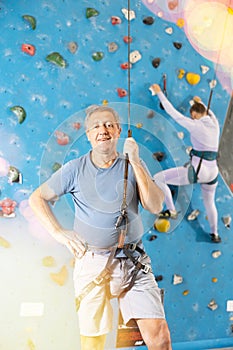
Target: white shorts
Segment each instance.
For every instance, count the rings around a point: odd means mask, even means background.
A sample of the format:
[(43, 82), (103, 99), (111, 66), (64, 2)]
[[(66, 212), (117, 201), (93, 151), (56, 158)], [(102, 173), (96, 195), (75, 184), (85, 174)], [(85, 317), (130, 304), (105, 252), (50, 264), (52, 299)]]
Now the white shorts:
[[(126, 258), (114, 258), (112, 263), (111, 276), (109, 281), (104, 280), (101, 284), (94, 287), (89, 294), (87, 294), (81, 302), (80, 307), (78, 311), (80, 334), (84, 336), (97, 336), (105, 334), (112, 330), (112, 326), (113, 310), (110, 302), (111, 298), (117, 297), (125, 325), (130, 319), (161, 318), (165, 318), (163, 305), (161, 299), (161, 293), (154, 276), (152, 272), (145, 273), (140, 269), (133, 286), (128, 292), (123, 291), (129, 285), (132, 274), (135, 267), (130, 259)], [(90, 282), (94, 280), (104, 268), (107, 262), (109, 254), (100, 254), (89, 251), (81, 258), (76, 260), (73, 278), (74, 278), (75, 295), (77, 296), (81, 293), (83, 288)], [(146, 255), (145, 260), (141, 261), (146, 264), (151, 264), (150, 258)]]

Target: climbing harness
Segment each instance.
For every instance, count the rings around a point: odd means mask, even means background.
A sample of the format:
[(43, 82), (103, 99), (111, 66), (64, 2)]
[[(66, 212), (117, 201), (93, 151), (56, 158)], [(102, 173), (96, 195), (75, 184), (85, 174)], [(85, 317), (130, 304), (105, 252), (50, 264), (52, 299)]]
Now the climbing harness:
[[(188, 176), (190, 184), (197, 183), (198, 179), (198, 175), (200, 171), (203, 159), (209, 161), (216, 160), (218, 155), (218, 152), (210, 151), (198, 151), (194, 149), (191, 149), (190, 154), (190, 162), (189, 162), (184, 166), (188, 166)], [(200, 158), (196, 171), (191, 163), (192, 157), (194, 156), (198, 157)], [(215, 184), (218, 180), (218, 174), (214, 179), (207, 183), (204, 183), (210, 185)]]

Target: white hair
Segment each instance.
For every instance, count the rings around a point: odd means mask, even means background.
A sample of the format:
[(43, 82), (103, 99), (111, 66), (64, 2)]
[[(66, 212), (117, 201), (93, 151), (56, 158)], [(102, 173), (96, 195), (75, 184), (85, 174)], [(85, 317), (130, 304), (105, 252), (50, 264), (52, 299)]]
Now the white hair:
[(95, 112), (99, 112), (106, 111), (110, 112), (114, 117), (117, 124), (119, 125), (120, 123), (120, 119), (118, 113), (112, 108), (107, 106), (91, 105), (85, 110), (86, 115), (84, 123), (85, 128), (87, 131), (87, 127), (90, 116)]

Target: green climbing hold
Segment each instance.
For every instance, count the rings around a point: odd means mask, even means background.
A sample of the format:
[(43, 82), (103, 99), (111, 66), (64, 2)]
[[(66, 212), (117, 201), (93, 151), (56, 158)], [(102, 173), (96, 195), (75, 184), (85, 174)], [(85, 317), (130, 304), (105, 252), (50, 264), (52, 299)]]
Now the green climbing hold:
[(94, 61), (98, 61), (102, 60), (104, 56), (103, 52), (94, 52), (92, 55), (92, 57)]
[(62, 56), (58, 52), (54, 52), (47, 55), (46, 60), (62, 68), (65, 68), (67, 64), (66, 63), (66, 62)]
[(96, 9), (92, 8), (87, 8), (86, 11), (86, 18), (90, 18), (96, 16), (100, 15), (99, 14), (99, 13)]
[(9, 109), (17, 116), (18, 120), (18, 121), (21, 125), (24, 121), (26, 117), (26, 112), (23, 107), (19, 106), (14, 106)]
[(55, 162), (52, 167), (53, 172), (55, 172), (60, 169), (62, 165), (60, 163), (56, 162)]
[(29, 15), (23, 15), (22, 18), (28, 22), (33, 30), (37, 29), (36, 28), (36, 20), (33, 16)]

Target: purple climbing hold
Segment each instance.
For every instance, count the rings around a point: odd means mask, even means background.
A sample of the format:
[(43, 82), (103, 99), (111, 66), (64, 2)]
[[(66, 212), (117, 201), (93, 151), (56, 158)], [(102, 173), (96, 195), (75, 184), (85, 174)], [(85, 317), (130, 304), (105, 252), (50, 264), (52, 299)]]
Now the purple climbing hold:
[(161, 59), (159, 58), (155, 58), (152, 60), (152, 64), (154, 68), (158, 68), (159, 64), (160, 66)]
[(143, 20), (143, 23), (147, 25), (152, 25), (154, 22), (154, 18), (151, 16), (147, 16), (149, 17), (145, 17)]

